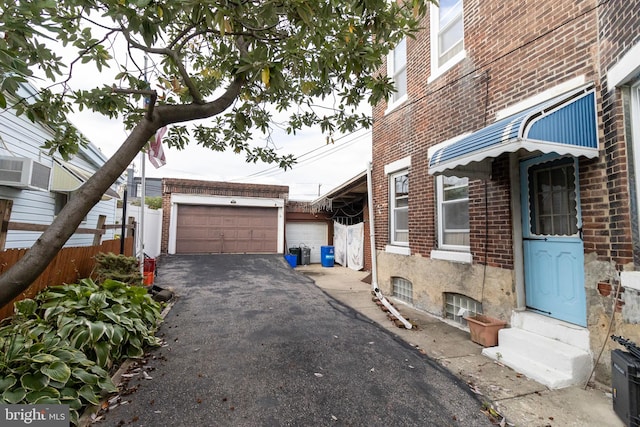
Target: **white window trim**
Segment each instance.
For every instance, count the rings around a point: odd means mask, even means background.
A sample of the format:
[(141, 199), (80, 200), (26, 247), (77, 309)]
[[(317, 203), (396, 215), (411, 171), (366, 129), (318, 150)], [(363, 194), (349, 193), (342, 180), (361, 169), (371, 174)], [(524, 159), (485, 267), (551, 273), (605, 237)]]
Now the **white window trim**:
[(463, 253), (467, 253), (470, 251), (470, 247), (466, 246), (456, 245), (447, 245), (442, 243), (444, 239), (443, 234), (443, 215), (442, 200), (444, 200), (444, 196), (443, 191), (444, 187), (443, 180), (443, 175), (436, 176), (437, 183), (436, 187), (437, 221), (438, 244), (441, 251), (446, 251)]
[(638, 81), (630, 88), (631, 98), (630, 103), (631, 125), (631, 142), (633, 150), (633, 157), (635, 178), (636, 194), (636, 215), (640, 215), (640, 199), (637, 194), (640, 193), (640, 123), (637, 122), (640, 120), (640, 81)]
[[(430, 10), (430, 29), (431, 67), (431, 73), (427, 80), (429, 84), (444, 74), (467, 56), (466, 49), (464, 48), (457, 54), (441, 66), (438, 66), (438, 54), (439, 50), (438, 46), (440, 26), (439, 23), (439, 7), (435, 4), (432, 3)], [(464, 5), (463, 7), (463, 24), (464, 22)], [(464, 42), (464, 32), (463, 34), (463, 44)]]
[[(408, 94), (406, 93), (396, 100), (395, 101), (391, 100), (388, 101), (387, 107), (384, 113), (385, 115), (391, 112), (408, 100)], [(395, 70), (394, 55), (395, 47), (387, 56), (387, 76), (393, 80), (394, 78)], [(405, 59), (405, 75), (407, 72), (406, 57)], [(406, 44), (406, 38), (405, 41)], [(407, 93), (408, 89), (407, 87)]]
[[(390, 242), (390, 246), (399, 247), (408, 247), (410, 242), (399, 242), (394, 240), (395, 238), (394, 236), (396, 231), (395, 226), (395, 212), (396, 206), (395, 199), (396, 201), (395, 188), (395, 178), (398, 176), (409, 175), (409, 169), (402, 169), (388, 175), (390, 204), (389, 209), (389, 217), (390, 233), (389, 238)], [(410, 233), (407, 227), (407, 235)], [(407, 207), (407, 213), (408, 211), (408, 205)], [(408, 200), (408, 194), (407, 197)]]
[(472, 256), (470, 252), (458, 252), (443, 250), (432, 250), (429, 256), (433, 259), (449, 261), (462, 263), (471, 264), (473, 260)]
[(411, 162), (411, 156), (408, 156), (401, 159), (395, 161), (384, 166), (384, 173), (387, 175), (400, 171), (404, 169), (409, 169)]
[(623, 271), (620, 275), (621, 286), (639, 291), (640, 291), (640, 271)]
[(409, 247), (408, 246), (386, 245), (385, 248), (385, 252), (390, 253), (401, 255), (411, 255), (411, 251)]
[(607, 88), (609, 92), (619, 86), (624, 85), (634, 78), (640, 71), (640, 43), (637, 43), (614, 65), (607, 71)]
[[(391, 175), (404, 170), (408, 171), (410, 167), (411, 163), (411, 156), (407, 156), (397, 160), (384, 166), (384, 172), (390, 183), (390, 175)], [(385, 252), (390, 253), (402, 255), (411, 255), (411, 251), (408, 245), (406, 246), (399, 246), (390, 244), (385, 246)]]

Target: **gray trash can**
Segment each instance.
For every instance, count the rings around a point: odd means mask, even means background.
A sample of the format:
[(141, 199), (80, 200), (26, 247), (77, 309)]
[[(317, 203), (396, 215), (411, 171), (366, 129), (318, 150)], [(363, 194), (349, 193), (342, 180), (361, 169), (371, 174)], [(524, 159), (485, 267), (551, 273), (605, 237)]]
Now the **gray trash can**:
[(301, 258), (300, 256), (301, 264), (302, 265), (309, 265), (310, 263), (310, 253), (311, 249), (310, 248), (305, 246), (301, 246), (300, 248), (301, 252)]

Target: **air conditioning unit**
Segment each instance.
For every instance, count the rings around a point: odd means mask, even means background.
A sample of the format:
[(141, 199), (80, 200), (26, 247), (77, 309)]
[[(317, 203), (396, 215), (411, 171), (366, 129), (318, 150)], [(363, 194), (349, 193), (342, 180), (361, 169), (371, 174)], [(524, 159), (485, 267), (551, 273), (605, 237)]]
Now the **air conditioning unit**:
[(28, 189), (35, 189), (48, 191), (51, 175), (51, 167), (47, 166), (32, 159), (22, 157), (0, 156), (0, 186), (7, 186)]

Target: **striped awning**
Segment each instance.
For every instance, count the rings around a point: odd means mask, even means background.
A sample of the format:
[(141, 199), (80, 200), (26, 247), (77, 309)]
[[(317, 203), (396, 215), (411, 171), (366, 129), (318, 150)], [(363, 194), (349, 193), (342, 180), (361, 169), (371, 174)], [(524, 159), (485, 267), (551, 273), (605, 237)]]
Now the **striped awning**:
[(494, 123), (480, 130), (447, 143), (433, 147), (429, 152), (429, 174), (478, 178), (490, 176), (492, 160), (502, 154), (523, 150), (530, 153), (555, 153), (562, 155), (583, 156), (589, 158), (598, 157), (598, 144), (595, 93), (593, 87), (589, 86), (556, 97)]

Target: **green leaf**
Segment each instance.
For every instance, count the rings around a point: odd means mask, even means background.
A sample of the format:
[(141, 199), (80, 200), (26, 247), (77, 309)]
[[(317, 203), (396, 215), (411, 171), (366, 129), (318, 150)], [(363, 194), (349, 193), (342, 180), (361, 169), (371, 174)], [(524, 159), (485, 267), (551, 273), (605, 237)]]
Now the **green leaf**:
[(0, 91), (0, 108), (5, 109), (7, 106), (6, 97)]
[(49, 321), (52, 317), (56, 316), (61, 313), (66, 312), (65, 307), (57, 305), (53, 306), (46, 309), (44, 314), (43, 319)]
[(106, 294), (102, 292), (98, 293), (96, 293), (92, 294), (89, 298), (89, 305), (97, 309), (100, 309), (108, 307), (108, 303), (106, 301)]
[[(34, 391), (28, 392), (26, 396), (26, 400), (32, 403), (37, 403), (45, 398), (50, 399), (54, 399), (57, 401), (54, 403), (59, 403), (60, 394), (58, 390), (54, 388), (50, 387), (43, 388), (45, 389)], [(52, 403), (48, 401), (42, 403)]]
[(91, 373), (83, 369), (79, 368), (74, 368), (72, 371), (72, 376), (78, 379), (83, 383), (91, 385), (98, 384), (99, 376)]
[(35, 372), (33, 373), (29, 372), (22, 375), (20, 379), (22, 385), (24, 389), (31, 390), (40, 390), (44, 388), (49, 385), (50, 378), (40, 372)]
[(99, 366), (104, 367), (109, 367), (111, 364), (111, 360), (110, 356), (111, 350), (111, 345), (107, 342), (102, 341), (95, 344), (94, 349), (96, 356), (96, 362)]
[(118, 391), (118, 389), (113, 383), (110, 377), (105, 377), (99, 379), (97, 384), (104, 393), (114, 393)]
[(81, 397), (89, 403), (93, 404), (94, 405), (98, 405), (99, 403), (99, 398), (95, 392), (92, 386), (88, 385), (83, 385), (78, 392), (79, 396)]
[(71, 375), (71, 370), (67, 364), (61, 361), (58, 361), (53, 363), (48, 366), (41, 367), (40, 371), (47, 376), (53, 380), (58, 381), (62, 383), (66, 383), (69, 379)]
[(27, 393), (25, 389), (20, 387), (12, 390), (5, 390), (2, 395), (3, 400), (7, 403), (12, 404), (16, 404), (22, 402), (25, 398)]
[(105, 323), (100, 321), (92, 322), (87, 321), (89, 328), (91, 341), (93, 342), (97, 342), (102, 336), (105, 333), (106, 327)]
[(90, 332), (88, 328), (84, 328), (79, 330), (75, 331), (70, 340), (72, 346), (78, 349), (83, 349), (90, 341)]
[(3, 378), (0, 378), (0, 392), (4, 392), (12, 387), (17, 383), (17, 379), (13, 376), (9, 375)]
[(26, 317), (29, 317), (35, 314), (38, 304), (32, 299), (25, 299), (15, 303), (14, 305), (17, 313)]
[(51, 363), (55, 362), (59, 360), (60, 359), (55, 356), (50, 354), (45, 353), (42, 353), (31, 356), (31, 361), (38, 363)]

